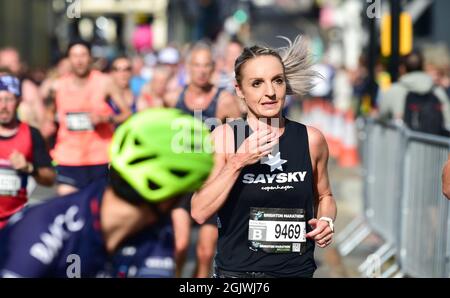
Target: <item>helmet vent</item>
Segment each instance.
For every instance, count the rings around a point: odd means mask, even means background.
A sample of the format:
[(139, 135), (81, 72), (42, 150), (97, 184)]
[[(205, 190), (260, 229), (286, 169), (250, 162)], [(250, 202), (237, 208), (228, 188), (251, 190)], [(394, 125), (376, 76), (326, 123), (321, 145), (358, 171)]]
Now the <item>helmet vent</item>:
[(130, 162), (129, 161), (129, 165), (133, 165), (146, 161), (153, 159), (154, 159), (158, 156), (154, 155), (148, 155), (150, 156), (146, 156), (134, 159)]
[(124, 136), (121, 141), (119, 145), (119, 153), (121, 153), (124, 146), (125, 142), (128, 137), (128, 135), (129, 131), (128, 130), (125, 134), (124, 132)]
[(136, 146), (140, 146), (141, 145), (141, 141), (140, 143), (139, 139), (135, 138), (134, 141), (134, 142)]
[(157, 190), (161, 188), (160, 185), (157, 184), (151, 180), (148, 179), (147, 181), (148, 187), (152, 190)]
[(188, 175), (189, 173), (188, 171), (178, 170), (171, 169), (170, 172), (174, 175), (180, 178), (182, 178)]

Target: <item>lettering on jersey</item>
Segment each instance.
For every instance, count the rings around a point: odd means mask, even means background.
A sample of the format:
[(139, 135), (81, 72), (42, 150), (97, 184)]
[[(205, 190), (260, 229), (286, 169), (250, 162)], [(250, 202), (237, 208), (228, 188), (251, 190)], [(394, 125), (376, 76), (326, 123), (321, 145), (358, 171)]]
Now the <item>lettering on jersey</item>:
[(281, 158), (281, 154), (282, 153), (278, 152), (274, 155), (270, 154), (264, 159), (260, 162), (269, 166), (271, 174), (261, 174), (248, 173), (243, 176), (242, 183), (247, 184), (269, 184), (269, 186), (262, 186), (261, 189), (265, 191), (282, 190), (286, 191), (295, 188), (291, 185), (279, 185), (279, 184), (299, 182), (304, 182), (307, 172), (305, 171), (274, 173), (272, 174), (275, 170), (283, 171), (283, 164), (287, 163), (287, 160)]
[(261, 187), (261, 190), (267, 191), (278, 190), (282, 190), (286, 191), (290, 189), (293, 189), (294, 187), (289, 185), (285, 185), (281, 186), (277, 185), (275, 187), (273, 186)]
[(122, 251), (121, 251), (123, 256), (131, 256), (135, 255), (137, 250), (136, 247), (132, 246), (127, 246), (122, 249)]
[(269, 184), (276, 183), (280, 184), (283, 183), (304, 182), (307, 172), (305, 171), (297, 171), (299, 172), (294, 172), (274, 174), (260, 174), (256, 175), (252, 173), (248, 173), (243, 176), (242, 182), (246, 184), (259, 184), (257, 183), (265, 184)]
[(154, 269), (156, 269), (173, 270), (175, 266), (173, 258), (169, 257), (163, 257), (165, 258), (159, 257), (151, 257), (146, 259), (145, 263), (146, 267)]
[(41, 234), (40, 237), (40, 241), (32, 245), (30, 249), (30, 255), (32, 256), (41, 262), (47, 265), (51, 263), (63, 245), (63, 241), (72, 233), (79, 231), (83, 228), (85, 223), (83, 219), (79, 218), (76, 218), (79, 211), (78, 206), (72, 206), (67, 209), (65, 213), (57, 215), (54, 220), (49, 226), (48, 231)]
[(1, 271), (0, 272), (0, 278), (24, 278), (24, 277), (14, 272), (7, 270), (3, 270)]

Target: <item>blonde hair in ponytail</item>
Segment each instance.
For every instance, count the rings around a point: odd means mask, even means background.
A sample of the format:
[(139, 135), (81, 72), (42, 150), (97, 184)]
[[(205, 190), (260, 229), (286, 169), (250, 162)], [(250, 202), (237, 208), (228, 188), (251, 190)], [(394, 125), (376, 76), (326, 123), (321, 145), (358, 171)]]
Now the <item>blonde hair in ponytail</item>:
[(313, 79), (320, 76), (320, 74), (312, 69), (312, 61), (306, 44), (301, 36), (297, 36), (293, 43), (289, 38), (281, 36), (277, 36), (288, 41), (289, 46), (275, 49), (259, 46), (246, 47), (240, 56), (236, 59), (235, 66), (235, 72), (236, 80), (240, 86), (242, 78), (241, 70), (243, 66), (248, 60), (265, 55), (277, 57), (283, 65), (287, 86), (287, 94), (293, 94), (304, 95), (308, 93), (313, 86)]
[(300, 35), (295, 38), (293, 43), (289, 38), (282, 36), (277, 36), (285, 40), (289, 43), (289, 47), (278, 48), (284, 66), (287, 83), (287, 93), (292, 94), (305, 95), (314, 87), (313, 83), (313, 79), (321, 76), (318, 72), (312, 69), (312, 60), (306, 43)]

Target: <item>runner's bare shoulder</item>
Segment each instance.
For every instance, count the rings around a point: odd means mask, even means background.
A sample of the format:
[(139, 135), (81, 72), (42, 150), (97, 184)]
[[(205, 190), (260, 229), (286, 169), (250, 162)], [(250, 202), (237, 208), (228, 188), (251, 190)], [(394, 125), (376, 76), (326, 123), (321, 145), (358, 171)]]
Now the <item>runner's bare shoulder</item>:
[(56, 92), (64, 83), (69, 81), (73, 78), (72, 77), (69, 73), (58, 78), (52, 79), (50, 83), (50, 89), (52, 92)]
[(328, 159), (328, 146), (326, 140), (324, 136), (320, 130), (311, 126), (306, 126), (307, 128), (308, 139), (310, 155), (311, 156), (311, 160), (314, 166), (318, 160)]
[(327, 146), (327, 144), (324, 136), (320, 130), (312, 126), (306, 126), (307, 128), (308, 139), (310, 147), (316, 147)]

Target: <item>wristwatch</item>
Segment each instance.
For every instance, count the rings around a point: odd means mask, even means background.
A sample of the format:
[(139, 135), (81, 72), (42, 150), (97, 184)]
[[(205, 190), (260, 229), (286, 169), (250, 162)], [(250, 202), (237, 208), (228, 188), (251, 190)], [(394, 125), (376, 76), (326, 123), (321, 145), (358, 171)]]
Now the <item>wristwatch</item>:
[(332, 232), (334, 233), (334, 226), (333, 219), (332, 219), (328, 217), (322, 217), (318, 219), (320, 220), (327, 221)]

